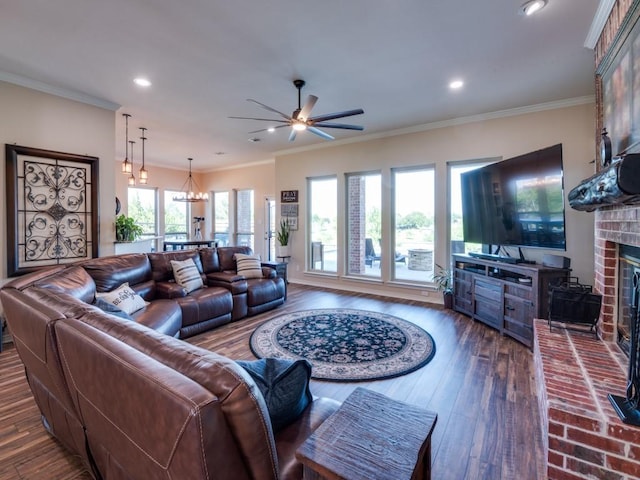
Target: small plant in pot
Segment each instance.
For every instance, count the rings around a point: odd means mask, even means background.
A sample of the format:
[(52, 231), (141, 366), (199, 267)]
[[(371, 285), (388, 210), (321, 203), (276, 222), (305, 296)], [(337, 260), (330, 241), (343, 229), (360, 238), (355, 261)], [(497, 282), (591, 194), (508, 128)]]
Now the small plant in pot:
[(137, 224), (135, 219), (122, 214), (116, 217), (116, 241), (121, 242), (133, 242), (143, 233), (143, 229)]
[(449, 309), (453, 308), (453, 283), (452, 274), (451, 270), (445, 268), (437, 264), (436, 265), (436, 271), (433, 280), (436, 285), (437, 289), (443, 293), (444, 306)]
[(276, 232), (276, 238), (279, 244), (278, 251), (278, 256), (283, 257), (290, 256), (290, 248), (289, 244), (290, 238), (290, 228), (287, 222), (283, 219), (281, 219), (278, 230)]

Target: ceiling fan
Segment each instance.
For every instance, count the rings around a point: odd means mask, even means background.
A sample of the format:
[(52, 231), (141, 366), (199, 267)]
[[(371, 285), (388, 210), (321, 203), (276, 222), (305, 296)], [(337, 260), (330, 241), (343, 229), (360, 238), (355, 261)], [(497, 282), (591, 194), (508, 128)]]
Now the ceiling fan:
[(297, 132), (307, 130), (327, 140), (332, 140), (335, 138), (319, 128), (332, 128), (364, 131), (364, 126), (339, 123), (328, 123), (328, 121), (351, 116), (363, 114), (365, 110), (359, 109), (350, 110), (334, 113), (310, 117), (311, 111), (319, 98), (313, 95), (308, 95), (304, 106), (301, 106), (301, 92), (302, 88), (305, 84), (304, 80), (297, 79), (292, 82), (298, 91), (298, 107), (290, 116), (253, 99), (246, 99), (265, 109), (282, 117), (284, 119), (273, 119), (249, 117), (239, 117), (233, 116), (228, 118), (252, 120), (265, 121), (281, 124), (273, 127), (257, 130), (248, 133), (257, 133), (270, 130), (272, 128), (280, 128), (291, 126), (291, 132), (289, 136), (289, 141), (294, 141), (296, 137)]

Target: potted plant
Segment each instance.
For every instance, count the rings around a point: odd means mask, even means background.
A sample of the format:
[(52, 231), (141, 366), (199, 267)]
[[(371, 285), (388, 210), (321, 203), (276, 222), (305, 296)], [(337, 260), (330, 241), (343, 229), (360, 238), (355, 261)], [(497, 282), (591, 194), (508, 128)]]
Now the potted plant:
[(279, 244), (278, 253), (278, 257), (286, 257), (290, 256), (290, 249), (289, 245), (290, 237), (290, 228), (288, 224), (285, 219), (281, 219), (279, 227), (276, 233), (276, 238)]
[(116, 241), (121, 242), (133, 242), (143, 233), (143, 229), (137, 224), (135, 219), (122, 214), (116, 217)]
[(437, 264), (436, 265), (436, 271), (433, 280), (436, 285), (438, 291), (442, 291), (443, 295), (444, 306), (449, 309), (453, 308), (453, 283), (452, 274), (451, 270), (445, 268)]

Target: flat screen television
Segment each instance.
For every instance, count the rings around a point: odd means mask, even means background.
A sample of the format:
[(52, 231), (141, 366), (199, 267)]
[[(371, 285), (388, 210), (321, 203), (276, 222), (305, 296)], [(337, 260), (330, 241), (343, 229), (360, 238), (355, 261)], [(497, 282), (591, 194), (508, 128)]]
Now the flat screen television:
[(531, 247), (566, 250), (563, 177), (562, 143), (550, 147), (498, 162), (461, 174), (461, 181), (464, 242), (498, 246)]

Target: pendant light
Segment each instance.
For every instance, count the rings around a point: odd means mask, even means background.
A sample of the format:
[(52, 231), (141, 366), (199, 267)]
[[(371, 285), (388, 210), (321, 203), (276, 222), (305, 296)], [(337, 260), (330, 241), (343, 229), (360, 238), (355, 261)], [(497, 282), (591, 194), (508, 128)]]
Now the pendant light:
[(131, 171), (130, 175), (128, 179), (128, 185), (131, 186), (135, 186), (136, 182), (133, 172), (133, 146), (135, 142), (136, 141), (129, 141), (129, 142), (131, 146), (131, 158), (130, 167)]
[(129, 145), (128, 136), (128, 120), (131, 115), (126, 113), (121, 114), (125, 117), (126, 127), (125, 151), (125, 158), (122, 164), (122, 174), (132, 174), (132, 166), (128, 158), (128, 149)]
[(174, 201), (194, 203), (201, 202), (207, 202), (209, 198), (208, 193), (201, 192), (199, 187), (195, 180), (192, 178), (191, 163), (193, 159), (188, 157), (189, 165), (189, 174), (187, 179), (183, 185), (180, 193), (172, 197)]
[(139, 172), (139, 183), (145, 186), (148, 182), (148, 173), (145, 167), (145, 143), (146, 139), (145, 135), (146, 127), (138, 127), (142, 131), (142, 135), (140, 138), (142, 141), (142, 166)]

